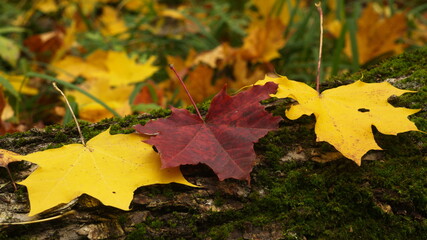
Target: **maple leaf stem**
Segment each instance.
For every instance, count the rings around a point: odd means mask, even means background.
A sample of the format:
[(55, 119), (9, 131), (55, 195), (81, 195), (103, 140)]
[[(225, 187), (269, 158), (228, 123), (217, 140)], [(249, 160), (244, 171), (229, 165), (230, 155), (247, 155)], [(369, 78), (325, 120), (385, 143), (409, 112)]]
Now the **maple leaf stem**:
[(80, 138), (83, 145), (86, 146), (85, 140), (84, 139), (79, 125), (77, 119), (71, 106), (62, 90), (60, 90), (57, 86), (55, 82), (52, 82), (53, 87), (63, 96), (67, 105), (76, 124), (78, 132), (79, 132)]
[(200, 112), (188, 90), (185, 84), (181, 78), (176, 71), (173, 65), (171, 64), (169, 64), (170, 69), (173, 71), (179, 80), (189, 98), (197, 113), (199, 117), (202, 121), (204, 121), (203, 117), (202, 117)]
[(322, 56), (323, 38), (323, 11), (321, 6), (321, 2), (319, 2), (314, 5), (316, 6), (319, 13), (320, 23), (320, 34), (319, 53), (317, 69), (316, 84), (316, 89), (319, 94), (320, 94), (320, 80), (321, 64)]
[(5, 166), (6, 169), (10, 178), (12, 183), (15, 190), (16, 191), (17, 191), (17, 187), (12, 175), (9, 168), (7, 167), (9, 166)]

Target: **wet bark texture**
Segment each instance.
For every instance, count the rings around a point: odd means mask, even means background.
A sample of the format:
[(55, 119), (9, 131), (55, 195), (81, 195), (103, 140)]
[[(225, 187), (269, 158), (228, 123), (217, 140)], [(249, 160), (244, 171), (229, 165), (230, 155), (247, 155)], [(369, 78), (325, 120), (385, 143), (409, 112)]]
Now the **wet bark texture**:
[[(255, 144), (257, 159), (254, 170), (251, 174), (251, 183), (230, 179), (220, 182), (210, 169), (204, 165), (182, 167), (183, 174), (190, 182), (204, 187), (195, 188), (174, 184), (146, 186), (136, 190), (130, 211), (123, 211), (103, 205), (97, 200), (87, 195), (83, 195), (74, 201), (31, 218), (27, 216), (30, 207), (25, 187), (21, 186), (15, 192), (5, 169), (0, 169), (0, 222), (2, 222), (0, 239), (205, 239), (387, 239), (423, 239), (427, 234), (427, 192), (426, 188), (427, 170), (427, 138), (425, 134), (414, 132), (400, 134), (396, 136), (386, 136), (379, 133), (373, 128), (377, 142), (385, 151), (371, 151), (366, 155), (361, 167), (341, 156), (329, 143), (315, 143), (314, 116), (307, 116), (295, 121), (283, 120), (280, 130), (272, 132)], [(367, 82), (378, 82), (387, 80), (397, 87), (419, 91), (409, 96), (388, 99), (394, 106), (423, 109), (411, 118), (421, 130), (427, 131), (427, 96), (426, 81), (427, 49), (422, 49), (386, 61), (374, 67), (355, 74), (337, 77), (321, 87), (325, 89), (352, 82), (361, 78)], [(65, 127), (57, 126), (0, 137), (0, 148), (23, 154), (80, 141), (76, 129), (71, 125)], [(112, 132), (133, 132), (132, 125), (168, 115), (170, 111), (158, 111), (153, 113), (119, 119), (111, 119), (93, 124), (83, 123), (82, 128), (87, 140), (112, 125)], [(26, 177), (37, 167), (27, 162), (10, 163), (14, 178), (18, 181)], [(283, 116), (283, 111), (292, 103), (288, 100), (270, 100), (265, 103), (269, 111)], [(23, 224), (17, 223), (40, 220), (54, 218), (48, 221)]]

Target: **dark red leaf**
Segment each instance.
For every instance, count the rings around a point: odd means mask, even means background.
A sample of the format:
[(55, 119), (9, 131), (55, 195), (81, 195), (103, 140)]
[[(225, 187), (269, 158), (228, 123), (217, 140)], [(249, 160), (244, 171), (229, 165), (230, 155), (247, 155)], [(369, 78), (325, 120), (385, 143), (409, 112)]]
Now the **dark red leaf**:
[(142, 134), (155, 135), (146, 142), (156, 147), (160, 154), (163, 168), (175, 167), (180, 165), (204, 163), (214, 170), (220, 179), (233, 178), (249, 181), (255, 158), (255, 153), (253, 149), (253, 144), (270, 131), (278, 128), (280, 117), (275, 117), (266, 111), (259, 101), (268, 98), (270, 94), (275, 93), (278, 85), (268, 83), (263, 86), (254, 86), (249, 90), (232, 97), (226, 94), (225, 88), (213, 98), (208, 114), (203, 122), (197, 115), (189, 113), (186, 109), (172, 108), (172, 113), (170, 117), (149, 122), (144, 126), (138, 125), (134, 128)]

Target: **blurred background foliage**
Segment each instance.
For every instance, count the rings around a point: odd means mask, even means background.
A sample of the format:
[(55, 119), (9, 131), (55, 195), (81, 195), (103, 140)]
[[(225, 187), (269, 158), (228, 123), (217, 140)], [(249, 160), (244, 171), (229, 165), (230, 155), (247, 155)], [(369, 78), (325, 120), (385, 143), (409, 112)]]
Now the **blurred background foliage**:
[[(268, 75), (280, 74), (292, 79), (313, 84), (315, 80), (320, 37), (319, 16), (313, 1), (293, 0), (157, 0), (3, 0), (0, 4), (0, 123), (0, 133), (23, 131), (29, 128), (70, 121), (70, 115), (59, 95), (50, 85), (55, 80), (65, 91), (79, 118), (93, 122), (114, 116), (121, 116), (172, 106), (186, 106), (188, 101), (175, 76), (167, 67), (172, 63), (186, 83), (196, 101), (200, 102), (213, 97), (226, 83), (231, 93)], [(324, 43), (321, 81), (326, 81), (333, 76), (367, 67), (389, 56), (424, 46), (427, 41), (427, 4), (423, 1), (359, 1), (329, 0), (322, 3), (324, 14)]]

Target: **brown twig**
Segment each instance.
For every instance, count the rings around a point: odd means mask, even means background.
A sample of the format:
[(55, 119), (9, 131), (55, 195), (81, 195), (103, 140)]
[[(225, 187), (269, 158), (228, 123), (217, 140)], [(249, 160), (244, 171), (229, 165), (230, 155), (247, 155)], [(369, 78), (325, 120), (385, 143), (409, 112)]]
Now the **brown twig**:
[(63, 96), (68, 107), (72, 115), (77, 127), (77, 129), (79, 133), (81, 140), (82, 143), (85, 147), (86, 145), (85, 141), (84, 139), (79, 125), (76, 117), (72, 108), (67, 99), (65, 95), (57, 86), (55, 82), (52, 82), (52, 84), (57, 91)]
[(171, 64), (169, 64), (170, 69), (173, 71), (179, 80), (189, 98), (197, 113), (199, 117), (202, 121), (204, 121), (203, 117), (202, 117), (200, 112), (188, 90), (185, 84), (181, 78), (176, 71), (173, 65)]
[(316, 6), (320, 16), (320, 41), (318, 63), (317, 70), (316, 85), (316, 89), (319, 94), (320, 94), (320, 80), (321, 64), (322, 56), (323, 38), (323, 11), (321, 6), (321, 2), (319, 2), (314, 5)]

